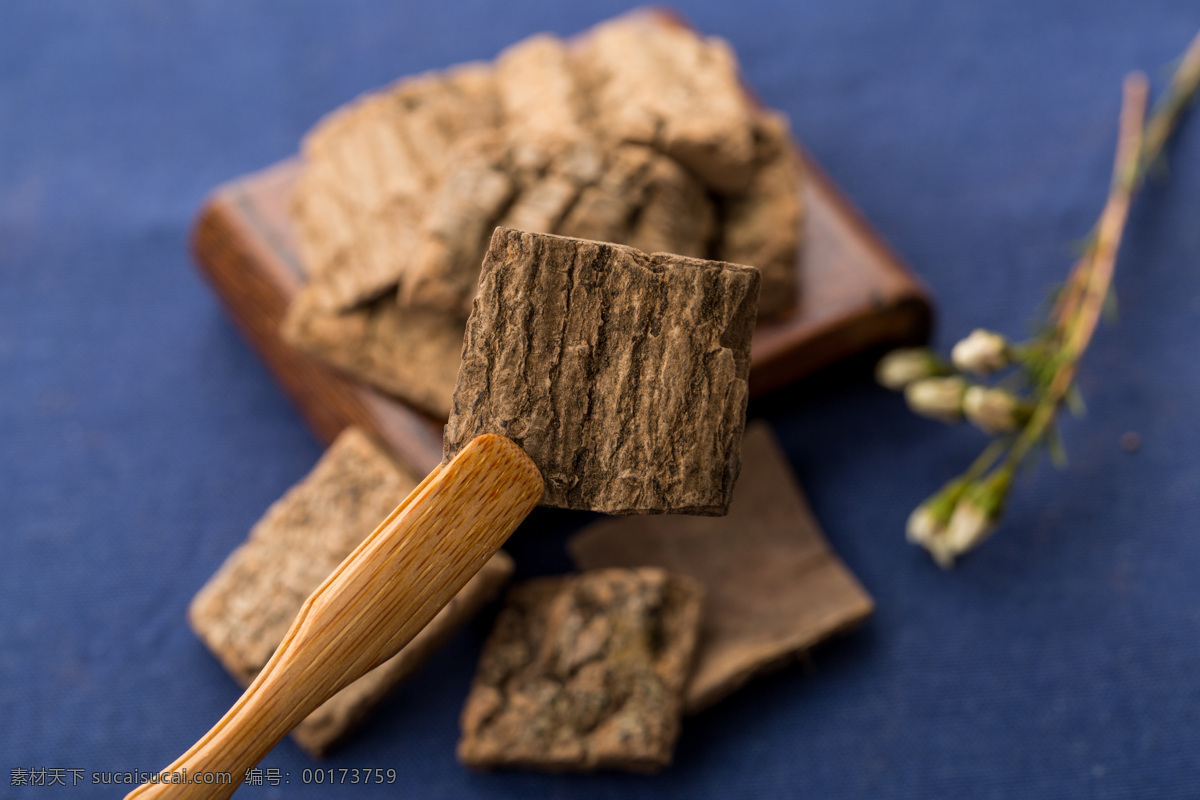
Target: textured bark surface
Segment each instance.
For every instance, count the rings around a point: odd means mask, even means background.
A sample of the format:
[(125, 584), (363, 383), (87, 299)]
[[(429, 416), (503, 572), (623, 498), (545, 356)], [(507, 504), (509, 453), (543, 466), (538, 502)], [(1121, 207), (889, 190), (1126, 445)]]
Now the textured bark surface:
[(572, 237), (607, 242), (628, 243), (634, 218), (641, 206), (650, 168), (657, 155), (650, 147), (626, 144), (614, 147), (606, 153), (601, 171), (596, 180), (582, 187), (576, 202), (566, 215), (558, 229), (550, 232)]
[(696, 663), (685, 693), (686, 710), (694, 713), (727, 695), (755, 675), (787, 662), (829, 636), (859, 625), (873, 610), (873, 601), (831, 550), (811, 512), (769, 427), (759, 422), (747, 427), (742, 453), (743, 472), (726, 518), (666, 517), (605, 520), (588, 527), (569, 542), (568, 549), (580, 569), (653, 566), (697, 579), (705, 587), (706, 599)]
[[(353, 427), (339, 437), (308, 476), (272, 506), (252, 530), (247, 541), (237, 549), (195, 597), (187, 613), (192, 628), (240, 684), (249, 685), (285, 635), (304, 601), (359, 543), (406, 497), (419, 481), (399, 468), (377, 445)], [(310, 753), (321, 754), (359, 722), (388, 691), (418, 668), (436, 648), (500, 590), (513, 571), (510, 557), (499, 552), (401, 652), (324, 703), (293, 731), (293, 738)]]
[(717, 38), (702, 38), (689, 30), (618, 20), (595, 27), (582, 44), (580, 59), (594, 89), (598, 125), (611, 139), (648, 144), (671, 156), (721, 193), (744, 191), (753, 173), (754, 151), (751, 124), (754, 114), (740, 83), (737, 62), (728, 44)]
[(578, 196), (581, 186), (567, 176), (553, 173), (543, 178), (532, 181), (520, 194), (501, 220), (501, 226), (537, 233), (551, 233), (558, 228), (561, 221)]
[(463, 139), (495, 129), (499, 124), (499, 107), (491, 67), (470, 63), (438, 74), (432, 73), (405, 80), (387, 90), (366, 96), (324, 118), (302, 144), (305, 168), (293, 199), (302, 259), (325, 307), (341, 310), (371, 299), (392, 289), (407, 267), (422, 238), (421, 227), (431, 195), (443, 182), (445, 174), (456, 164), (455, 145)]
[(739, 450), (747, 398), (746, 379), (760, 276), (754, 269), (663, 254), (646, 255), (634, 248), (499, 228), (492, 237), (474, 310), (468, 324), (453, 409), (444, 437), (447, 461), (477, 434), (498, 432), (516, 441), (537, 464), (547, 485), (542, 504), (620, 514), (657, 512), (719, 514), (726, 511), (739, 468)]
[(351, 311), (335, 312), (324, 308), (309, 286), (290, 304), (281, 332), (287, 342), (335, 367), (403, 400), (438, 419), (445, 419), (449, 416), (462, 348), (465, 323), (456, 317), (429, 311), (402, 309), (389, 297)]
[[(640, 206), (627, 238), (628, 244), (645, 252), (666, 252), (697, 258), (706, 258), (710, 251), (710, 244), (717, 230), (716, 208), (702, 183), (673, 159), (660, 155), (653, 158), (646, 172)], [(730, 263), (748, 264), (753, 262), (731, 261)]]
[(776, 316), (794, 306), (798, 298), (795, 263), (800, 256), (802, 214), (802, 194), (795, 189), (802, 179), (802, 168), (791, 144), (789, 127), (785, 118), (775, 113), (763, 113), (755, 124), (756, 159), (755, 171), (746, 192), (723, 199), (722, 217), (724, 221), (717, 259), (756, 266), (763, 273), (759, 309), (760, 318)]
[(467, 138), (454, 147), (452, 160), (421, 224), (417, 247), (410, 264), (398, 277), (398, 297), (401, 307), (437, 310), (466, 319), (475, 292), (479, 270), (479, 254), (485, 246), (496, 219), (508, 205), (516, 188), (506, 168), (507, 153), (504, 139), (494, 131)]
[(501, 53), (496, 62), (496, 79), (506, 134), (514, 150), (513, 165), (520, 170), (542, 170), (574, 142), (593, 138), (583, 121), (588, 112), (587, 99), (580, 87), (568, 47), (559, 38), (546, 34), (539, 34), (524, 40)]
[(599, 571), (576, 576), (537, 579), (512, 589), (484, 650), (476, 677), (462, 713), (458, 759), (476, 768), (521, 767), (554, 771), (606, 769), (653, 771), (670, 763), (679, 728), (680, 694), (691, 665), (701, 611), (701, 589), (696, 582), (653, 569)]
[[(492, 65), (475, 64), (409, 79), (361, 99), (324, 119), (304, 141), (304, 172), (293, 203), (302, 259), (308, 270), (316, 304), (329, 310), (346, 310), (391, 293), (404, 308), (434, 309), (465, 318), (469, 313), (488, 236), (495, 225), (626, 244), (646, 250), (731, 261), (766, 268), (762, 307), (774, 313), (794, 298), (794, 250), (778, 239), (799, 236), (798, 216), (792, 215), (800, 189), (797, 170), (782, 169), (762, 153), (762, 114), (749, 103), (739, 82), (736, 60), (726, 43), (635, 15), (598, 26), (571, 45), (544, 33), (507, 48)], [(724, 235), (726, 206), (733, 225), (756, 229)], [(773, 235), (771, 226), (794, 221), (791, 231)], [(791, 274), (774, 269), (790, 257)], [(728, 255), (717, 251), (722, 240), (728, 240)]]

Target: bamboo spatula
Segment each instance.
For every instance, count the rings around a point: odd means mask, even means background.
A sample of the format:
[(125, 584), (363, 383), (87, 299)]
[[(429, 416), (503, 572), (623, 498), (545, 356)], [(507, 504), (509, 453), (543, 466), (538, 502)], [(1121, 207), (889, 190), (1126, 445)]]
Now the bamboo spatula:
[[(128, 798), (227, 798), (240, 786), (246, 771), (257, 764), (293, 727), (336, 692), (391, 657), (419, 632), (488, 560), (536, 505), (544, 491), (539, 469), (517, 445), (503, 436), (489, 434), (476, 438), (448, 464), (432, 472), (310, 596), (275, 653), (243, 695), (206, 735), (162, 772), (186, 777), (187, 783), (146, 783), (129, 793)], [(230, 783), (207, 783), (213, 773), (229, 773)]]

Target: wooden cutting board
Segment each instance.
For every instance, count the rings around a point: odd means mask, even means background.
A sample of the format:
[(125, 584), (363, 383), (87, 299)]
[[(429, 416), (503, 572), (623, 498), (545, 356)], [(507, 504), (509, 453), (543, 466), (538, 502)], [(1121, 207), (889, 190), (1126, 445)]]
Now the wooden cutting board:
[[(342, 374), (286, 344), (277, 333), (288, 303), (305, 282), (297, 255), (295, 234), (289, 215), (290, 198), (301, 164), (294, 158), (218, 187), (202, 207), (193, 231), (192, 247), (199, 269), (213, 285), (237, 327), (259, 354), (316, 435), (328, 445), (345, 426), (355, 424), (372, 433), (421, 475), (441, 461), (442, 421), (433, 419), (380, 392)], [(759, 326), (753, 339), (750, 390), (752, 398), (788, 384), (852, 355), (888, 346), (924, 343), (931, 328), (931, 306), (925, 290), (802, 148), (798, 149), (806, 167), (804, 257), (798, 268), (801, 298), (791, 315)]]

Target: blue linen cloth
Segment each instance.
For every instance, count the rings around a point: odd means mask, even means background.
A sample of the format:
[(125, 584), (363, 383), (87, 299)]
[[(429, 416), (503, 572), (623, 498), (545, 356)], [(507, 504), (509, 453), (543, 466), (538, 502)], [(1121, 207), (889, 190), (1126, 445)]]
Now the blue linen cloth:
[[(270, 503), (311, 467), (321, 451), (188, 263), (187, 229), (206, 192), (220, 183), (288, 156), (321, 113), (401, 75), (484, 57), (537, 30), (571, 34), (627, 8), (622, 2), (298, 2), (13, 0), (0, 7), (0, 760), (0, 797), (117, 797), (128, 788), (93, 784), (94, 773), (161, 769), (214, 723), (240, 692), (184, 624), (185, 605)], [(775, 394), (750, 409), (773, 422), (835, 548), (879, 602), (867, 626), (685, 722), (674, 765), (659, 776), (472, 774), (454, 762), (457, 719), (489, 620), (472, 623), (330, 760), (316, 765), (287, 740), (262, 762), (289, 783), (242, 788), (240, 797), (757, 797), (1200, 797), (1200, 513), (1200, 120), (1192, 116), (1169, 155), (1169, 180), (1152, 183), (1135, 204), (1116, 276), (1120, 320), (1100, 330), (1079, 375), (1089, 414), (1063, 424), (1071, 465), (1059, 473), (1044, 463), (1018, 485), (1002, 531), (949, 575), (902, 539), (906, 514), (979, 452), (983, 436), (916, 418), (861, 372)], [(1012, 1), (682, 2), (679, 9), (703, 31), (728, 38), (760, 96), (789, 115), (798, 136), (938, 298), (941, 349), (980, 324), (1020, 337), (1098, 213), (1107, 189), (1123, 73), (1143, 67), (1159, 89), (1200, 22), (1196, 0)], [(540, 511), (511, 544), (522, 576), (568, 569), (561, 543), (580, 517)], [(396, 769), (396, 785), (305, 785), (304, 769)], [(23, 769), (63, 778), (68, 788), (12, 786)], [(1141, 450), (1125, 453), (1118, 441), (1127, 430), (1141, 434)]]

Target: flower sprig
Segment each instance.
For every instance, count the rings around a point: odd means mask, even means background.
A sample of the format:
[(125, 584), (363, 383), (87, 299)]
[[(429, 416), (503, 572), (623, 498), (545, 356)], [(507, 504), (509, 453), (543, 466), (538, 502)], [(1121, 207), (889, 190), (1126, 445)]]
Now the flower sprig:
[[(995, 438), (964, 474), (952, 480), (914, 510), (907, 521), (907, 539), (924, 547), (941, 567), (950, 567), (958, 557), (981, 543), (998, 525), (1018, 469), (1045, 449), (1057, 463), (1063, 459), (1056, 423), (1061, 408), (1082, 406), (1074, 381), (1080, 360), (1087, 348), (1104, 309), (1130, 204), (1200, 83), (1200, 38), (1198, 34), (1184, 55), (1163, 97), (1146, 120), (1147, 80), (1140, 71), (1125, 78), (1117, 151), (1108, 200), (1041, 331), (1028, 341), (1015, 344), (996, 332), (977, 329), (953, 347), (949, 362), (923, 347), (894, 350), (879, 362), (875, 375), (881, 385), (904, 393), (907, 404), (916, 413), (950, 423), (968, 421)], [(1010, 374), (997, 383), (983, 383), (1006, 371)]]

